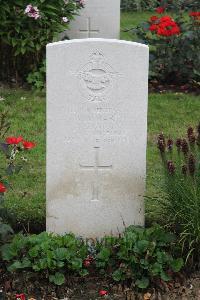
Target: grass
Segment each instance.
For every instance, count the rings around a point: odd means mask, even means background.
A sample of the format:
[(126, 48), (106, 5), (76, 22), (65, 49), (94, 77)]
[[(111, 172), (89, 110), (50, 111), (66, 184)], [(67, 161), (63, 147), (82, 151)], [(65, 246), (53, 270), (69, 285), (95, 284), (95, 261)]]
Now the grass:
[(11, 123), (11, 128), (7, 135), (13, 135), (17, 136), (22, 135), (25, 139), (36, 142), (38, 146), (26, 155), (29, 159), (30, 165), (28, 172), (22, 172), (17, 176), (11, 177), (10, 180), (12, 187), (8, 193), (6, 199), (6, 205), (13, 215), (15, 222), (15, 217), (17, 217), (17, 221), (28, 225), (29, 219), (34, 225), (33, 221), (35, 217), (38, 223), (43, 224), (45, 219), (45, 97), (35, 95), (31, 92), (18, 89), (19, 90), (13, 90), (3, 89), (0, 93), (1, 97), (5, 98), (5, 101), (0, 101), (0, 112), (4, 111), (8, 111), (8, 118)]
[[(11, 122), (11, 128), (8, 135), (20, 135), (29, 140), (37, 141), (37, 147), (28, 154), (30, 158), (30, 168), (27, 174), (25, 171), (11, 179), (13, 190), (9, 191), (6, 197), (6, 204), (10, 212), (17, 217), (18, 222), (28, 228), (30, 222), (32, 227), (44, 224), (45, 218), (45, 105), (45, 96), (34, 94), (32, 91), (1, 89), (0, 94), (5, 100), (0, 102), (0, 112), (7, 110), (9, 119)], [(195, 125), (199, 121), (200, 101), (200, 96), (196, 96), (184, 94), (178, 94), (169, 93), (165, 94), (150, 94), (149, 99), (148, 126), (147, 177), (147, 195), (156, 195), (159, 191), (159, 183), (161, 171), (159, 155), (155, 145), (157, 134), (162, 131), (166, 133), (167, 136), (172, 137), (183, 136), (188, 125)]]
[(147, 20), (155, 13), (151, 12), (148, 12), (141, 12), (140, 13), (136, 12), (125, 12), (121, 14), (121, 31), (120, 38), (124, 40), (134, 41), (138, 41), (137, 40), (136, 36), (132, 36), (134, 35), (130, 32), (127, 32), (127, 29), (131, 29), (131, 28), (135, 27), (142, 22)]

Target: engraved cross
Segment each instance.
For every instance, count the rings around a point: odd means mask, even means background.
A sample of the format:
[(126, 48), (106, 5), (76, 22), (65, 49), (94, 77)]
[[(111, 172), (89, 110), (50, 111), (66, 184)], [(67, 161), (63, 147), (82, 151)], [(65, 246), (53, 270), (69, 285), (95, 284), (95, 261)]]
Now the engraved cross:
[(79, 31), (87, 34), (87, 38), (90, 38), (91, 37), (91, 33), (99, 33), (99, 30), (93, 30), (91, 24), (91, 20), (89, 16), (86, 20), (87, 24), (86, 22), (87, 26), (87, 29), (80, 29)]
[(80, 164), (80, 167), (85, 170), (94, 170), (95, 175), (94, 178), (93, 185), (92, 196), (92, 200), (90, 201), (99, 201), (99, 185), (98, 181), (99, 175), (99, 170), (110, 170), (112, 169), (112, 165), (104, 165), (100, 164), (99, 159), (99, 151), (100, 147), (94, 147), (95, 153), (95, 161), (94, 165), (84, 165)]

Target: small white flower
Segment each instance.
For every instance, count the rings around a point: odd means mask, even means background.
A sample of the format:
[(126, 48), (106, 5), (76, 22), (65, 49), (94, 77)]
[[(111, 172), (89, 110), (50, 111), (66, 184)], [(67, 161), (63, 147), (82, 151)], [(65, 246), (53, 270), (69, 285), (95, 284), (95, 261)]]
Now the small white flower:
[(62, 17), (63, 22), (65, 23), (69, 22), (69, 19), (66, 17)]

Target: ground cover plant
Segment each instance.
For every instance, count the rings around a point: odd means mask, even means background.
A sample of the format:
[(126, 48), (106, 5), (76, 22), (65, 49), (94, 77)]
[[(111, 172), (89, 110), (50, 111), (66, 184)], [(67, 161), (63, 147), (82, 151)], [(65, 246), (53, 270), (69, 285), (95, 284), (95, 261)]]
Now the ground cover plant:
[(30, 73), (34, 73), (41, 67), (45, 54), (45, 48), (47, 43), (51, 42), (55, 39), (58, 39), (58, 35), (66, 29), (69, 22), (73, 17), (83, 6), (83, 0), (68, 0), (70, 1), (57, 0), (50, 3), (46, 0), (35, 0), (30, 3), (24, 0), (15, 0), (9, 1), (3, 0), (1, 1), (0, 20), (0, 53), (1, 57), (0, 68), (0, 79), (8, 82), (13, 81), (18, 84), (24, 82), (29, 74), (29, 83), (31, 79)]
[(160, 226), (154, 226), (147, 229), (131, 226), (126, 229), (124, 234), (120, 238), (110, 237), (106, 237), (97, 247), (96, 265), (105, 275), (110, 274), (115, 281), (124, 282), (133, 281), (135, 286), (142, 289), (146, 288), (151, 284), (155, 283), (158, 279), (162, 279), (164, 281), (171, 281), (174, 273), (179, 272), (183, 265), (183, 261), (181, 258), (175, 259), (173, 257), (170, 253), (170, 246), (175, 247), (175, 237), (171, 234), (165, 232)]
[(169, 252), (172, 246), (175, 247), (175, 237), (171, 234), (165, 232), (159, 225), (146, 229), (132, 226), (126, 229), (124, 233), (119, 237), (106, 237), (101, 241), (93, 243), (77, 238), (72, 234), (68, 234), (61, 236), (44, 232), (38, 235), (25, 236), (21, 235), (16, 235), (10, 243), (4, 245), (1, 249), (2, 257), (6, 264), (9, 272), (21, 272), (25, 270), (28, 272), (36, 272), (40, 278), (47, 278), (56, 285), (61, 285), (65, 283), (65, 279), (69, 276), (86, 276), (92, 274), (98, 277), (112, 275), (113, 280), (119, 282), (128, 281), (140, 289), (146, 289), (151, 281), (156, 283), (156, 280), (170, 281), (175, 273), (179, 272), (183, 265), (183, 261), (181, 258), (175, 259)]

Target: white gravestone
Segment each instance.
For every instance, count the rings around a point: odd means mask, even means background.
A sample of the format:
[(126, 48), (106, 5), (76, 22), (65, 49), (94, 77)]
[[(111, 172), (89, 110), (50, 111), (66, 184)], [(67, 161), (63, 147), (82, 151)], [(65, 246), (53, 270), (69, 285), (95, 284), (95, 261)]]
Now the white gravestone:
[(64, 36), (67, 35), (70, 39), (101, 38), (119, 38), (120, 30), (120, 0), (85, 0), (85, 7), (80, 11), (80, 15), (75, 17), (74, 21), (71, 21), (69, 27), (70, 29), (65, 32)]
[(123, 231), (125, 227), (132, 224), (139, 225), (144, 225), (144, 207), (143, 198), (145, 187), (146, 162), (148, 76), (148, 46), (125, 41), (98, 39), (87, 39), (85, 40), (76, 40), (53, 43), (47, 46), (47, 197), (47, 230), (61, 234), (69, 231), (85, 237), (101, 237), (107, 234), (117, 234)]

